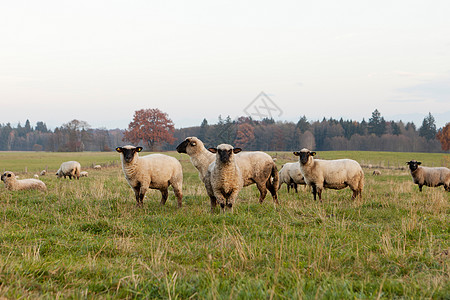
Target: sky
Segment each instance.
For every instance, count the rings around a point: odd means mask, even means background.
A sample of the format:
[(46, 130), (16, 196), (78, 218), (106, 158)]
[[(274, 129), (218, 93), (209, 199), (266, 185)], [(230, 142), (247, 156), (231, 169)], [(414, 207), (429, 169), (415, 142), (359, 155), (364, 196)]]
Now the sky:
[(345, 0), (341, 1), (252, 1), (169, 1), (145, 0), (123, 1), (99, 0), (79, 1), (42, 0), (38, 1), (0, 1), (0, 123), (23, 124), (28, 118), (33, 126), (38, 121), (44, 121), (51, 129), (75, 119), (85, 121), (95, 128), (127, 128), (137, 109), (158, 108), (169, 115), (176, 128), (198, 126), (205, 117), (209, 123), (217, 123), (218, 116), (235, 118), (248, 115), (256, 119), (272, 116), (275, 120), (296, 122), (303, 114), (310, 122), (325, 118), (368, 120), (376, 108), (386, 120), (414, 121), (418, 127), (430, 111), (439, 129), (450, 120), (450, 1), (384, 1)]

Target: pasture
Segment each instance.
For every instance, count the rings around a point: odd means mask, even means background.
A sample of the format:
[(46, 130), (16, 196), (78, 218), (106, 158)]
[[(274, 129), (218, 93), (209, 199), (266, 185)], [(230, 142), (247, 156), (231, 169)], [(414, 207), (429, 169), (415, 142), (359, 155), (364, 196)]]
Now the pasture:
[[(369, 152), (318, 152), (320, 158), (329, 159), (345, 157), (355, 159), (363, 165), (373, 165), (372, 169), (364, 168), (366, 181), (362, 200), (351, 201), (351, 190), (326, 190), (323, 195), (324, 202), (314, 201), (310, 192), (299, 186), (299, 194), (288, 193), (284, 184), (279, 192), (280, 205), (275, 206), (269, 194), (262, 205), (258, 201), (259, 193), (254, 185), (243, 189), (233, 213), (210, 213), (209, 200), (197, 172), (187, 156), (172, 152), (168, 154), (181, 159), (184, 173), (183, 207), (178, 210), (172, 189), (165, 207), (160, 205), (160, 192), (152, 190), (147, 193), (142, 210), (137, 208), (133, 192), (124, 179), (117, 153), (62, 153), (0, 152), (0, 169), (16, 172), (23, 179), (48, 167), (49, 175), (40, 177), (48, 187), (48, 193), (33, 191), (9, 192), (1, 181), (0, 190), (0, 298), (73, 298), (258, 299), (297, 299), (324, 298), (355, 299), (426, 298), (445, 299), (450, 297), (450, 218), (450, 195), (442, 187), (425, 189), (420, 194), (404, 163), (412, 159), (421, 160), (425, 166), (450, 166), (450, 156), (445, 154)], [(54, 173), (65, 160), (78, 160), (90, 176), (79, 180), (57, 179)], [(277, 159), (278, 170), (284, 162), (297, 160), (291, 153), (269, 153)], [(381, 167), (382, 176), (371, 176), (373, 169)], [(107, 166), (100, 170), (87, 168), (95, 164)]]

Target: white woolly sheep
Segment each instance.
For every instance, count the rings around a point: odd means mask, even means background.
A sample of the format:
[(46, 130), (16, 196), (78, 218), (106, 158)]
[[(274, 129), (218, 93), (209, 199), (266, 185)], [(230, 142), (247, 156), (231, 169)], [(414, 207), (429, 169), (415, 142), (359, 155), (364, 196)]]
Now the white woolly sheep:
[(7, 189), (12, 191), (23, 190), (29, 190), (34, 189), (42, 191), (47, 191), (47, 187), (46, 187), (45, 183), (40, 180), (36, 179), (25, 179), (17, 180), (15, 175), (13, 172), (7, 171), (1, 175), (1, 180), (4, 182)]
[(46, 170), (42, 170), (40, 173), (40, 176), (45, 176), (47, 172)]
[(374, 170), (372, 174), (373, 176), (377, 176), (381, 175), (381, 171), (377, 170)]
[(96, 165), (92, 168), (94, 168), (94, 170), (101, 170), (102, 166), (101, 168), (101, 165)]
[(338, 189), (342, 189), (348, 186), (353, 192), (352, 199), (354, 199), (358, 196), (362, 199), (362, 192), (364, 185), (364, 174), (358, 162), (350, 159), (326, 160), (315, 159), (312, 157), (317, 154), (305, 148), (298, 152), (294, 152), (294, 155), (299, 156), (300, 170), (307, 184), (312, 187), (313, 196), (316, 201), (316, 192), (319, 196), (320, 201), (323, 188)]
[(300, 170), (300, 166), (299, 162), (294, 162), (296, 163), (288, 163), (284, 164), (279, 172), (279, 185), (278, 189), (280, 189), (281, 185), (286, 182), (288, 194), (290, 190), (290, 187), (294, 189), (296, 193), (298, 193), (297, 186), (298, 184), (302, 185), (306, 185), (306, 182), (305, 182)]
[[(235, 158), (237, 153), (241, 152), (241, 148), (235, 148), (228, 144), (221, 144), (214, 148), (208, 148), (210, 152), (215, 154), (216, 160), (210, 164), (207, 173), (205, 183), (207, 189), (211, 189), (216, 200), (224, 211), (224, 207), (232, 208), (237, 197), (244, 184), (241, 172)], [(211, 209), (213, 210), (216, 204), (211, 201)]]
[(80, 172), (80, 177), (88, 177), (88, 172), (87, 171), (84, 171)]
[(59, 179), (60, 178), (64, 176), (64, 178), (69, 177), (69, 179), (75, 178), (79, 179), (81, 170), (81, 166), (79, 162), (75, 161), (68, 161), (62, 163), (59, 169), (56, 173)]
[(126, 179), (133, 190), (134, 190), (137, 203), (138, 206), (142, 206), (144, 197), (148, 189), (156, 189), (160, 191), (162, 196), (160, 204), (164, 205), (168, 197), (168, 187), (171, 185), (177, 198), (178, 206), (182, 207), (182, 188), (183, 176), (182, 167), (179, 161), (173, 157), (161, 154), (155, 154), (139, 157), (138, 153), (144, 148), (128, 145), (121, 147), (117, 147), (116, 151), (120, 153), (123, 171)]
[[(267, 195), (267, 189), (269, 190), (275, 203), (278, 203), (277, 189), (278, 191), (279, 180), (277, 168), (271, 156), (263, 152), (256, 151), (254, 152), (242, 152), (236, 155), (236, 161), (241, 171), (244, 187), (255, 183), (260, 193), (259, 201), (262, 203)], [(199, 172), (200, 179), (205, 183), (205, 176), (208, 170), (209, 165), (215, 160), (215, 155), (207, 150), (201, 140), (196, 137), (188, 137), (176, 147), (178, 153), (184, 153), (188, 154), (193, 165), (196, 167)], [(215, 200), (213, 195), (209, 194), (212, 202), (216, 201)]]
[(419, 186), (419, 191), (422, 192), (422, 188), (424, 185), (430, 187), (436, 187), (444, 184), (444, 189), (450, 193), (450, 169), (443, 167), (426, 167), (418, 166), (422, 163), (415, 160), (410, 161), (405, 163), (409, 165), (410, 172), (412, 176), (414, 183)]

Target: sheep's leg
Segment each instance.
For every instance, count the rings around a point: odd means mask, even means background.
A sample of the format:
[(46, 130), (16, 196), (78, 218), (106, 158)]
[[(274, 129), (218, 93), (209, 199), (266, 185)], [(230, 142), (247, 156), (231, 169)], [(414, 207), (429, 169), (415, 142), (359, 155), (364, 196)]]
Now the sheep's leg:
[(259, 184), (261, 183), (256, 183), (258, 189), (260, 193), (259, 203), (263, 203), (264, 200), (266, 196), (267, 192), (266, 186)]
[(322, 188), (318, 187), (320, 188), (317, 188), (317, 192), (319, 197), (319, 201), (322, 201), (322, 196), (321, 198), (322, 192)]
[(211, 209), (211, 213), (213, 213), (215, 208), (217, 204), (216, 198), (214, 196), (210, 196)]
[(163, 189), (165, 188), (161, 189), (160, 190), (162, 196), (160, 204), (161, 202), (161, 205), (164, 205), (165, 204), (168, 197), (168, 188)]
[(294, 184), (294, 187), (295, 193), (298, 193), (298, 186), (295, 182)]
[(141, 194), (140, 186), (138, 186), (134, 188), (135, 196), (137, 204), (136, 203), (137, 207), (142, 207), (143, 205), (143, 200), (145, 193), (143, 194)]
[(313, 184), (312, 186), (311, 184), (312, 190), (314, 201), (316, 201), (316, 197), (317, 191), (316, 185)]
[(287, 191), (289, 194), (290, 190), (290, 184), (287, 184)]
[(423, 185), (419, 184), (419, 191), (422, 192), (422, 189)]
[(277, 205), (278, 203), (277, 190), (275, 185), (271, 183), (271, 181), (270, 176), (269, 178), (266, 182), (266, 186), (267, 188), (270, 192), (272, 196), (273, 200)]

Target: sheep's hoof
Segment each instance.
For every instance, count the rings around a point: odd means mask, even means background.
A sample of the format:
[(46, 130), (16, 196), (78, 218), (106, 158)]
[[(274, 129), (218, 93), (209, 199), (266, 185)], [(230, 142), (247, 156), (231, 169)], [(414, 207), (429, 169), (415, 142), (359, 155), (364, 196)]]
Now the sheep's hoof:
[(228, 208), (232, 208), (233, 204), (232, 203), (228, 203), (227, 206)]
[(224, 209), (225, 205), (226, 204), (220, 203), (221, 208)]

